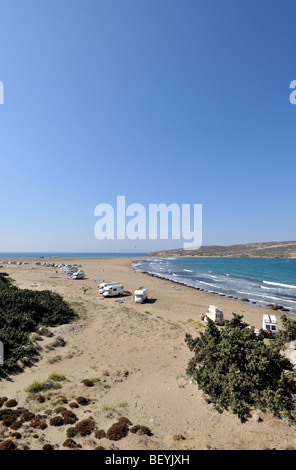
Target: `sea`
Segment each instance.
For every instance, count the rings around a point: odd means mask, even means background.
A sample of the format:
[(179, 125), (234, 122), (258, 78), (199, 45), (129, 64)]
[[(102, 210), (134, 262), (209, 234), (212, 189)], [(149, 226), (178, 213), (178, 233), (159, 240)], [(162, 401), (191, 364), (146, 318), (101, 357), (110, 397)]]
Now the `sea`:
[(187, 257), (189, 258), (148, 258), (136, 261), (132, 265), (136, 271), (146, 273), (178, 283), (221, 295), (236, 298), (240, 300), (246, 299), (250, 302), (265, 307), (272, 305), (280, 305), (296, 316), (296, 259), (220, 258), (209, 258), (205, 257), (199, 258)]

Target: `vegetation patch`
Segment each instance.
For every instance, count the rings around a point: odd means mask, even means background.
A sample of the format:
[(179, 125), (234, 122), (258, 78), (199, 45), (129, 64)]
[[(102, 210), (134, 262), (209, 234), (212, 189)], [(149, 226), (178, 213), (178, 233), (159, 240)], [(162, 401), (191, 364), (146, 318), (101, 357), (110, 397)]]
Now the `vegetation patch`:
[(129, 430), (127, 425), (123, 422), (122, 423), (118, 422), (114, 424), (107, 430), (106, 437), (110, 440), (117, 441), (127, 436)]
[(12, 400), (9, 400), (5, 402), (5, 406), (9, 408), (12, 408), (18, 405), (18, 402), (14, 399), (10, 399)]
[(34, 382), (24, 390), (28, 393), (30, 393), (35, 394), (40, 392), (44, 390), (44, 382), (36, 381), (34, 381)]
[(57, 427), (61, 426), (65, 424), (64, 421), (63, 417), (61, 416), (56, 416), (50, 419), (50, 424), (51, 426), (55, 426)]
[(1, 443), (0, 444), (0, 450), (5, 450), (5, 451), (9, 450), (13, 450), (17, 447), (16, 446), (13, 441), (14, 440), (9, 439), (7, 440), (6, 440)]
[(94, 383), (100, 382), (100, 379), (98, 378), (93, 378), (89, 379), (84, 379), (80, 382), (82, 383), (86, 386), (88, 387), (92, 387), (96, 384)]
[(63, 444), (64, 447), (69, 447), (67, 448), (73, 449), (82, 448), (82, 446), (74, 441), (72, 438), (68, 438)]
[(76, 398), (76, 402), (80, 405), (84, 406), (89, 404), (89, 399), (86, 398), (82, 396), (80, 396)]
[(274, 339), (265, 340), (265, 331), (261, 330), (257, 336), (252, 328), (242, 321), (242, 316), (233, 313), (233, 318), (225, 324), (224, 329), (219, 329), (213, 321), (209, 320), (205, 330), (195, 339), (190, 335), (186, 335), (185, 340), (190, 350), (194, 352), (194, 357), (188, 362), (187, 373), (196, 380), (198, 387), (203, 390), (206, 401), (213, 404), (218, 411), (230, 410), (243, 421), (248, 417), (252, 408), (258, 409), (264, 412), (268, 411), (280, 418), (286, 417), (295, 424), (296, 418), (296, 375), (292, 363), (282, 353), (286, 343), (296, 339), (296, 321), (289, 319), (283, 315), (281, 319), (284, 329), (279, 331)]
[(66, 434), (68, 438), (72, 438), (76, 436), (78, 433), (78, 431), (74, 428), (76, 427), (69, 427), (66, 432)]
[(92, 417), (91, 417), (77, 423), (75, 426), (75, 428), (78, 434), (79, 434), (82, 436), (90, 435), (95, 429), (95, 423)]
[(134, 425), (130, 430), (131, 433), (142, 435), (146, 435), (151, 436), (153, 435), (151, 431), (148, 427), (141, 425)]
[(7, 397), (0, 397), (0, 409), (3, 405), (8, 399)]
[(49, 379), (57, 382), (65, 381), (67, 380), (65, 376), (61, 374), (56, 373), (52, 373), (49, 377)]
[(95, 435), (96, 438), (99, 439), (106, 437), (106, 434), (104, 430), (97, 430), (94, 435)]
[[(25, 365), (31, 361), (37, 359), (38, 355), (35, 342), (30, 340), (30, 335), (37, 330), (38, 334), (49, 335), (48, 331), (48, 327), (55, 326), (71, 322), (76, 319), (76, 315), (73, 309), (65, 302), (61, 296), (48, 290), (40, 291), (36, 291), (28, 289), (21, 289), (10, 284), (9, 282), (4, 281), (0, 286), (0, 341), (4, 344), (5, 358), (4, 364), (0, 366), (0, 376), (11, 372), (18, 366), (20, 361)], [(62, 345), (61, 340), (58, 345)]]

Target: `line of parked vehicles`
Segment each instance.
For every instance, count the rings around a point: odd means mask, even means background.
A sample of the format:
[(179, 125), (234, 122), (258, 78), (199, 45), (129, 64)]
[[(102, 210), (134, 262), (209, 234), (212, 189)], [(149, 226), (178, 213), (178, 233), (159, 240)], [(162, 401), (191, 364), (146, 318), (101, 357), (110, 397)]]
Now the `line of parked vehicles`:
[[(84, 279), (85, 275), (84, 271), (81, 269), (77, 269), (82, 267), (82, 265), (66, 265), (62, 263), (59, 264), (51, 262), (46, 262), (42, 263), (38, 261), (37, 261), (33, 264), (37, 266), (52, 267), (59, 268), (64, 271), (65, 271), (68, 276), (72, 276), (72, 279)], [(0, 261), (0, 264), (21, 265), (26, 265), (30, 264), (30, 262), (10, 261), (9, 262), (5, 261)]]
[(42, 263), (40, 262), (34, 262), (35, 265), (41, 265), (47, 267), (53, 267), (58, 268), (65, 272), (67, 275), (72, 277), (72, 279), (84, 279), (85, 275), (84, 271), (80, 269), (77, 269), (82, 267), (82, 265), (66, 265), (62, 263), (59, 264), (47, 262)]

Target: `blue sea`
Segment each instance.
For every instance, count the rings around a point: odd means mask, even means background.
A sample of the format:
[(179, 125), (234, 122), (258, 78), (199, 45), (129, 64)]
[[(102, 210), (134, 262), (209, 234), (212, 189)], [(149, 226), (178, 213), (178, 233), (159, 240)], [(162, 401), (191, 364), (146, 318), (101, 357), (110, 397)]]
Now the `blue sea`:
[(270, 304), (283, 306), (288, 309), (290, 314), (296, 314), (296, 259), (262, 259), (240, 258), (149, 258), (135, 262), (133, 266), (137, 271), (144, 272), (179, 283), (214, 293), (235, 297), (239, 299), (248, 298), (252, 302), (264, 307)]

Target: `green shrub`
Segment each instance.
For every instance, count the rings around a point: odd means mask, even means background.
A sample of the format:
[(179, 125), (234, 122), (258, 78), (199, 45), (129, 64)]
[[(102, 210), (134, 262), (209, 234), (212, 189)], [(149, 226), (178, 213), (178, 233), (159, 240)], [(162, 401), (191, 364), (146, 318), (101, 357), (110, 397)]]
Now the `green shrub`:
[(33, 394), (38, 393), (44, 390), (44, 384), (43, 382), (35, 381), (32, 384), (25, 389), (26, 392), (31, 393)]
[(47, 290), (41, 291), (35, 291), (27, 289), (21, 289), (6, 283), (0, 285), (0, 340), (4, 346), (4, 354), (5, 360), (3, 365), (0, 365), (0, 375), (6, 373), (11, 372), (16, 366), (19, 361), (26, 362), (31, 359), (37, 357), (36, 345), (30, 339), (30, 333), (36, 332), (37, 325), (42, 325), (45, 333), (47, 327), (60, 325), (71, 322), (76, 319), (76, 315), (72, 308), (66, 303), (60, 295)]
[(57, 382), (63, 381), (67, 380), (65, 376), (57, 373), (52, 373), (49, 377), (49, 379)]
[(295, 340), (296, 331), (294, 322), (292, 327), (287, 321), (287, 325), (291, 327), (289, 335), (280, 335), (278, 342), (272, 340), (269, 345), (264, 340), (264, 331), (260, 331), (259, 335), (255, 335), (254, 329), (247, 328), (248, 324), (241, 322), (242, 316), (234, 314), (232, 319), (227, 323), (223, 329), (219, 329), (210, 319), (207, 323), (207, 328), (194, 340), (191, 335), (186, 335), (185, 340), (190, 350), (194, 352), (194, 357), (188, 362), (187, 373), (195, 379), (199, 388), (203, 390), (207, 402), (211, 402), (218, 410), (229, 409), (243, 420), (247, 418), (252, 408), (268, 411), (279, 417), (286, 417), (292, 422), (296, 421), (295, 404), (296, 384), (295, 379), (296, 375), (293, 369), (293, 365), (281, 352), (283, 337)]

